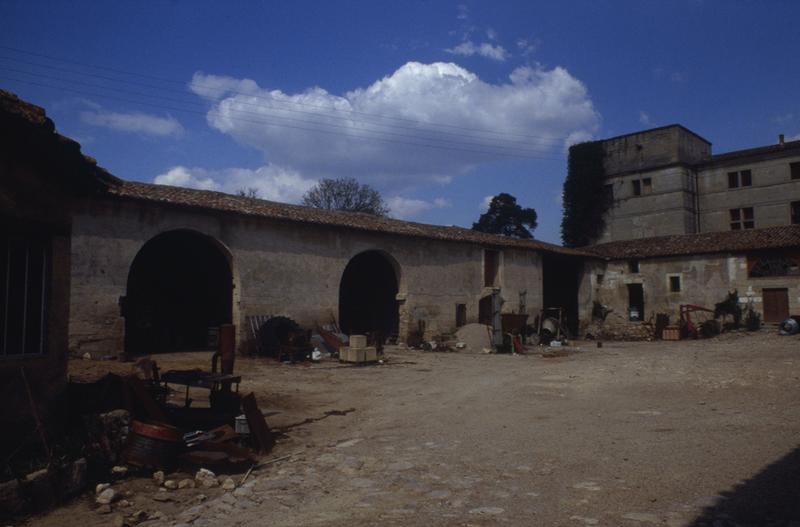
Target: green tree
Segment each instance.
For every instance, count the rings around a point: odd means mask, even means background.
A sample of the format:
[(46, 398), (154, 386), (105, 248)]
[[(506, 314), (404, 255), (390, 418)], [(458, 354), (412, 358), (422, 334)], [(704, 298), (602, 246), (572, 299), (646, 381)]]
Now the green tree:
[(610, 205), (613, 198), (607, 191), (604, 167), (604, 150), (601, 140), (573, 145), (569, 150), (568, 171), (563, 190), (563, 212), (561, 228), (562, 240), (566, 247), (578, 247), (593, 244), (605, 228), (604, 216)]
[(381, 216), (387, 216), (389, 209), (378, 191), (368, 185), (359, 183), (353, 178), (342, 178), (338, 179), (323, 179), (303, 195), (302, 205), (323, 209), (366, 213)]
[(473, 223), (472, 230), (517, 238), (528, 239), (533, 238), (532, 232), (537, 226), (537, 212), (532, 208), (522, 208), (517, 202), (515, 197), (506, 193), (502, 193), (493, 197), (486, 213), (482, 214), (477, 222)]

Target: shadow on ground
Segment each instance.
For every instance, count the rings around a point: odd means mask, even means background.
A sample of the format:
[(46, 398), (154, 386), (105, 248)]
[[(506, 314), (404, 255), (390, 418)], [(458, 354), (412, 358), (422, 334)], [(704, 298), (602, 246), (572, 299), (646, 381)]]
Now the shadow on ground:
[(766, 467), (754, 477), (737, 486), (732, 490), (720, 493), (720, 497), (715, 504), (705, 509), (700, 516), (691, 523), (689, 527), (730, 527), (735, 526), (782, 527), (786, 526), (800, 527), (800, 447), (796, 447), (793, 451)]

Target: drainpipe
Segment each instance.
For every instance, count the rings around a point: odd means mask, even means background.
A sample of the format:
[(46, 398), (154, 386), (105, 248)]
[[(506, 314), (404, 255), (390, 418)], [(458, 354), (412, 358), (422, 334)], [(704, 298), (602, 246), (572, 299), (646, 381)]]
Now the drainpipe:
[(699, 188), (699, 184), (698, 180), (699, 176), (699, 172), (694, 168), (694, 175), (693, 179), (695, 210), (694, 209), (695, 227), (695, 233), (700, 233), (700, 211)]

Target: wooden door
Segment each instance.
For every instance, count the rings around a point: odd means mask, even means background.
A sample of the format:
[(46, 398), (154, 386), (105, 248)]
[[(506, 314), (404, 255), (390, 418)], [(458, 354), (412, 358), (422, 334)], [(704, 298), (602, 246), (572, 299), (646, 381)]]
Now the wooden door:
[(783, 288), (779, 289), (763, 289), (762, 294), (763, 298), (764, 322), (769, 323), (779, 323), (789, 316), (789, 308), (788, 289)]

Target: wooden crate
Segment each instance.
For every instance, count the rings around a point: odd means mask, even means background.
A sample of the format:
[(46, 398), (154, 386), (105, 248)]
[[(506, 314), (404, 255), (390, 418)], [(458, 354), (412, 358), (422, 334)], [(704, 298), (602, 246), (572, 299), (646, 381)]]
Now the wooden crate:
[(678, 326), (666, 326), (662, 332), (662, 340), (676, 341), (680, 339), (680, 330)]

